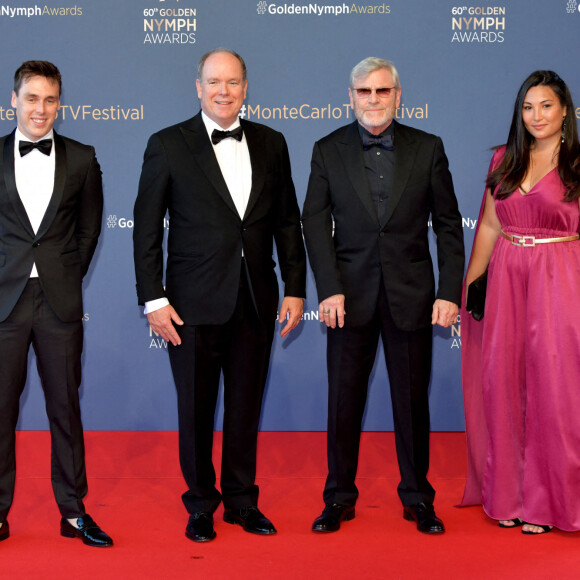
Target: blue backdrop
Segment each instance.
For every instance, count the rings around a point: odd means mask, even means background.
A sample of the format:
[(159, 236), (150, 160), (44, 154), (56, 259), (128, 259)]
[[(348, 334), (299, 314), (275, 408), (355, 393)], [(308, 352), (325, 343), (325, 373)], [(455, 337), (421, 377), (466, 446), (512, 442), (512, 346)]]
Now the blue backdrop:
[[(95, 146), (103, 172), (105, 201), (102, 237), (85, 284), (85, 341), (82, 405), (85, 428), (103, 430), (177, 429), (176, 400), (165, 341), (152, 334), (136, 300), (132, 258), (132, 213), (144, 148), (151, 133), (192, 116), (200, 109), (195, 87), (196, 64), (203, 53), (218, 46), (232, 47), (246, 59), (249, 73), (249, 93), (240, 115), (282, 131), (288, 140), (299, 203), (304, 201), (313, 141), (354, 119), (348, 105), (348, 76), (352, 66), (368, 55), (392, 59), (400, 72), (403, 90), (399, 121), (442, 136), (451, 165), (469, 253), (492, 146), (505, 142), (516, 92), (524, 78), (536, 68), (556, 69), (580, 103), (580, 83), (577, 61), (580, 15), (577, 0), (478, 1), (422, 0), (289, 1), (225, 0), (18, 0), (0, 0), (0, 130), (2, 135), (13, 130), (16, 121), (10, 103), (13, 73), (25, 59), (47, 59), (57, 64), (63, 76), (62, 108), (55, 129), (65, 135)], [(263, 430), (325, 430), (326, 424), (325, 330), (317, 319), (317, 298), (313, 278), (309, 271), (304, 321), (288, 340), (275, 339), (261, 426)], [(459, 323), (450, 329), (435, 329), (431, 392), (432, 426), (435, 431), (464, 429), (460, 374), (461, 332)], [(368, 430), (390, 430), (393, 426), (383, 354), (376, 356), (364, 426)], [(28, 386), (22, 399), (20, 429), (46, 429), (44, 402), (31, 353)], [(220, 401), (215, 427), (220, 428), (223, 405)]]

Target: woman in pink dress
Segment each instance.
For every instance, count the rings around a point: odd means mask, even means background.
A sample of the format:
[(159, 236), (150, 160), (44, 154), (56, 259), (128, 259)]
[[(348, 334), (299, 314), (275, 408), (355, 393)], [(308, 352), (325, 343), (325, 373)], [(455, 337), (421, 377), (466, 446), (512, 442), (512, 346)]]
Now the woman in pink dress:
[(465, 299), (462, 316), (463, 377), (469, 461), (469, 468), (463, 505), (482, 503), (486, 513), (504, 528), (520, 527), (525, 534), (544, 534), (554, 527), (567, 531), (580, 530), (580, 244), (580, 151), (575, 111), (568, 87), (553, 71), (535, 71), (524, 81), (517, 96), (507, 144), (494, 152), (472, 253), (465, 281), (465, 288), (488, 268), (487, 294), (483, 321), (475, 322), (465, 310)]

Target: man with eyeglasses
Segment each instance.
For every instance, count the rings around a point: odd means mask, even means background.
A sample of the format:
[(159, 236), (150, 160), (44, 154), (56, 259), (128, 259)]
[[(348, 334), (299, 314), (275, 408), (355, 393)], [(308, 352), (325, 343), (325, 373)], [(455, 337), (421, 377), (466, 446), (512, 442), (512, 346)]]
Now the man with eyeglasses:
[[(394, 118), (402, 96), (398, 72), (391, 62), (370, 56), (358, 64), (351, 71), (349, 94), (356, 121), (329, 134), (314, 145), (307, 193), (302, 218), (305, 240), (318, 291), (320, 320), (327, 325), (327, 361), (329, 392), (327, 449), (329, 470), (323, 495), (325, 507), (311, 528), (316, 532), (336, 532), (343, 521), (354, 519), (358, 491), (355, 484), (361, 428), (369, 379), (375, 359), (379, 335), (382, 339), (391, 391), (396, 447), (401, 479), (398, 489), (405, 519), (416, 522), (419, 531), (432, 534), (445, 532), (443, 522), (436, 516), (433, 504), (435, 492), (427, 478), (429, 462), (429, 417), (428, 390), (431, 370), (432, 324), (448, 327), (457, 321), (464, 264), (462, 223), (441, 138), (398, 123)], [(430, 218), (436, 235), (439, 278), (436, 291), (428, 238)]]

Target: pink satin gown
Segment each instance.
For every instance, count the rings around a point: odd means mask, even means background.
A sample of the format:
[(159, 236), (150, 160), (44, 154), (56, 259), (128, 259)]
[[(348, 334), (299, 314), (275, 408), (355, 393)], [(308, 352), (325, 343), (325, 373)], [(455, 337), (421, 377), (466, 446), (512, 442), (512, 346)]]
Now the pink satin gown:
[[(464, 503), (477, 503), (478, 487), (485, 512), (492, 518), (504, 520), (519, 517), (528, 522), (553, 526), (566, 531), (580, 530), (580, 241), (541, 244), (533, 247), (518, 247), (500, 235), (494, 248), (489, 266), (487, 297), (483, 324), (470, 320), (465, 331), (479, 323), (474, 335), (480, 334), (480, 368), (473, 368), (473, 352), (464, 361), (463, 376), (475, 372), (480, 376), (467, 380), (466, 389), (479, 388), (485, 427), (466, 419), (468, 442), (472, 439), (477, 451), (470, 450), (470, 461), (480, 461), (480, 466), (470, 466)], [(546, 175), (525, 195), (518, 190), (506, 199), (495, 202), (496, 213), (505, 233), (546, 238), (576, 235), (580, 230), (580, 214), (578, 202), (563, 202), (565, 189), (555, 168)], [(491, 165), (499, 162), (504, 150), (498, 150)], [(477, 346), (466, 336), (467, 350)], [(469, 393), (470, 405), (474, 405), (473, 393)]]

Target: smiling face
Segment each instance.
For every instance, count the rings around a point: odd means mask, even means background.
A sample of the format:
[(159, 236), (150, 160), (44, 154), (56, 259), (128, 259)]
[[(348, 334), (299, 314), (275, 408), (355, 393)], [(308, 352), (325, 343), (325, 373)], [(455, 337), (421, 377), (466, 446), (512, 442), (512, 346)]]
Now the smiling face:
[[(381, 68), (370, 73), (369, 75), (355, 78), (354, 86), (349, 88), (350, 104), (359, 123), (372, 134), (378, 135), (390, 125), (400, 104), (401, 88), (396, 88), (391, 72), (385, 68)], [(378, 94), (377, 89), (390, 89), (387, 94)], [(356, 89), (370, 89), (370, 94), (365, 95)]]
[(246, 95), (248, 81), (243, 79), (243, 70), (240, 62), (233, 54), (219, 52), (210, 55), (204, 63), (201, 78), (196, 81), (197, 91), (203, 112), (223, 129), (230, 127), (235, 121), (241, 108)]
[(52, 129), (60, 106), (59, 87), (57, 82), (42, 76), (32, 76), (22, 82), (17, 95), (13, 90), (11, 104), (16, 110), (16, 114), (18, 127), (22, 134), (32, 141), (37, 141), (49, 133)]
[(567, 112), (566, 107), (561, 104), (558, 97), (552, 88), (546, 85), (540, 85), (530, 88), (526, 94), (522, 108), (522, 120), (527, 130), (536, 141), (543, 140), (557, 140), (561, 138), (562, 124)]

